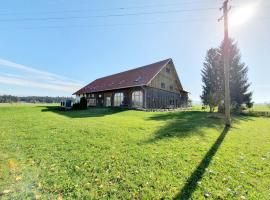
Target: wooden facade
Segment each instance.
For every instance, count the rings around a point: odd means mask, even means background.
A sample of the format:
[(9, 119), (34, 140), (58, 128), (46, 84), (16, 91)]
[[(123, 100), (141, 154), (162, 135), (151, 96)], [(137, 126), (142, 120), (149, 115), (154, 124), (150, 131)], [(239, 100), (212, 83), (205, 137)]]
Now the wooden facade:
[[(96, 107), (94, 106), (101, 107), (119, 107), (117, 106), (132, 108), (137, 108), (139, 107), (147, 109), (161, 109), (176, 108), (187, 107), (187, 100), (188, 96), (186, 92), (176, 93), (155, 88), (147, 86), (142, 87), (129, 88), (123, 89), (106, 92), (102, 92), (86, 94), (79, 96), (81, 97), (83, 96), (87, 98), (88, 106)], [(142, 102), (141, 106), (134, 105), (132, 98), (132, 93), (140, 91), (142, 95)], [(115, 95), (120, 93), (124, 94), (123, 95), (123, 100), (119, 106), (114, 104)]]
[[(184, 91), (180, 81), (173, 63), (170, 58), (164, 65), (159, 68), (153, 76), (149, 78), (145, 84), (140, 85), (136, 85), (137, 82), (144, 78), (144, 74), (138, 76), (138, 77), (134, 82), (134, 86), (130, 87), (111, 89), (100, 91), (96, 91), (84, 92), (81, 94), (75, 94), (80, 98), (83, 96), (87, 98), (88, 106), (111, 107), (109, 106), (119, 107), (117, 106), (132, 108), (157, 109), (165, 109), (172, 108), (187, 107), (188, 93)], [(100, 80), (103, 84), (108, 78), (106, 77)], [(136, 69), (132, 71), (126, 73), (135, 73)], [(124, 81), (120, 81), (117, 85), (121, 85)], [(112, 81), (114, 85), (115, 84), (113, 79)], [(97, 88), (99, 86), (94, 84)], [(113, 75), (110, 77), (112, 80)], [(116, 75), (120, 77), (120, 74)], [(128, 80), (124, 80), (127, 82)]]

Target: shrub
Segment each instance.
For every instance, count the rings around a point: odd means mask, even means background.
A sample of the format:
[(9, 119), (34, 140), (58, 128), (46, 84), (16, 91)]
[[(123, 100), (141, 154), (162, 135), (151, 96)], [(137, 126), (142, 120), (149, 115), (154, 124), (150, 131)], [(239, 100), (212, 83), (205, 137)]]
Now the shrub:
[(73, 110), (79, 110), (80, 108), (80, 104), (78, 103), (74, 103), (72, 107)]
[(82, 110), (87, 109), (87, 101), (85, 97), (83, 97), (81, 98), (79, 103), (74, 103), (72, 107), (73, 110)]
[(250, 109), (253, 107), (254, 103), (255, 102), (250, 102), (246, 104), (246, 106), (249, 110)]
[(87, 101), (85, 97), (82, 97), (80, 100), (80, 109), (81, 109), (84, 110), (82, 109), (87, 109)]
[(266, 111), (246, 111), (242, 113), (243, 115), (257, 117), (270, 117), (270, 112)]

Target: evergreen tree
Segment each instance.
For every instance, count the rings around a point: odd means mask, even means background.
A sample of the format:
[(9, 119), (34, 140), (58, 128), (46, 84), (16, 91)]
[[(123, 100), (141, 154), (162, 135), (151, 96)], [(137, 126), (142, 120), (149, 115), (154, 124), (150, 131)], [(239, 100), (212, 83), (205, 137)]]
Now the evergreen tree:
[(221, 69), (220, 68), (221, 64), (220, 63), (220, 54), (219, 49), (215, 48), (212, 48), (207, 51), (207, 54), (205, 58), (204, 67), (201, 72), (202, 74), (203, 88), (203, 92), (201, 96), (201, 101), (202, 99), (203, 105), (210, 106), (210, 112), (213, 112), (215, 107), (218, 106), (222, 98), (223, 93), (222, 92), (222, 82), (219, 80), (222, 80), (224, 76)]
[[(229, 52), (230, 74), (230, 93), (232, 109), (237, 110), (238, 110), (242, 107), (240, 106), (244, 104), (248, 107), (252, 106), (252, 92), (249, 92), (249, 88), (251, 84), (249, 83), (248, 78), (248, 68), (245, 63), (241, 61), (241, 54), (236, 42), (233, 41), (235, 40), (230, 39), (229, 42)], [(224, 44), (223, 42), (220, 48), (221, 52), (221, 60), (222, 66), (224, 62), (223, 54)]]
[[(209, 106), (211, 111), (213, 111), (213, 107), (219, 106), (221, 112), (223, 110), (222, 108), (224, 100), (224, 59), (223, 55), (224, 43), (222, 43), (219, 48), (213, 49), (208, 50), (206, 58), (205, 57), (204, 67), (202, 71), (203, 91), (201, 97), (203, 104)], [(241, 55), (236, 43), (230, 39), (229, 44), (229, 48), (230, 78), (230, 89), (231, 105), (234, 110), (238, 110), (245, 103), (247, 107), (251, 107), (253, 105), (252, 100), (252, 93), (248, 91), (251, 84), (248, 81), (248, 68), (245, 63), (241, 62)]]

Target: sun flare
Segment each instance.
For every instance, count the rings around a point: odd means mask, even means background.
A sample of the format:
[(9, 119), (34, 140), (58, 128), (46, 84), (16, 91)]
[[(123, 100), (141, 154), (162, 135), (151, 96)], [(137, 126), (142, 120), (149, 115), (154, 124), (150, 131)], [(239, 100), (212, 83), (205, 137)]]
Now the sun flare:
[(257, 5), (257, 3), (251, 3), (236, 9), (232, 11), (231, 17), (230, 18), (230, 22), (231, 26), (239, 26), (248, 22), (254, 15), (256, 11)]

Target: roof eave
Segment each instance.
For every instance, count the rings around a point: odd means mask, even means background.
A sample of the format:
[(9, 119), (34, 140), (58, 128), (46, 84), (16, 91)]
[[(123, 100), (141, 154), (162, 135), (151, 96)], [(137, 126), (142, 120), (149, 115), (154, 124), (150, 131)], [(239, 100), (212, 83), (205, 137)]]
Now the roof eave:
[[(98, 90), (92, 91), (94, 90), (90, 91), (92, 90), (85, 92), (83, 92), (79, 93), (80, 94), (93, 93), (102, 92), (116, 90), (127, 89), (125, 88), (139, 87), (146, 86), (146, 84), (141, 84), (137, 85), (132, 85), (123, 87), (108, 89), (102, 90)], [(78, 94), (78, 92), (77, 92), (72, 95), (78, 95)]]

